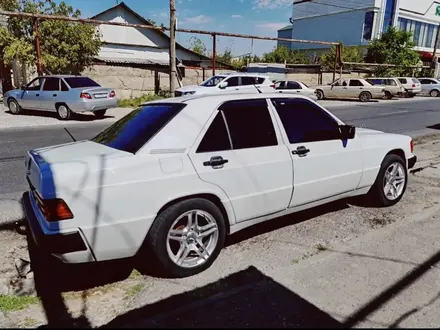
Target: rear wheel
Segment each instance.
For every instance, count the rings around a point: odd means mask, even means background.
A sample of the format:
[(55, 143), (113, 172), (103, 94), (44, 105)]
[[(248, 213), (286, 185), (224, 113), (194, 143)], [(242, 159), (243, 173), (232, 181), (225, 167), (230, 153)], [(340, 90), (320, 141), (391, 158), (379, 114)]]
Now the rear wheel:
[(408, 176), (408, 172), (406, 168), (406, 161), (401, 157), (393, 154), (389, 154), (384, 159), (375, 182), (369, 193), (369, 196), (377, 206), (388, 207), (397, 204), (401, 199), (406, 191)]
[[(163, 211), (156, 219), (150, 229), (146, 241), (146, 247), (150, 249), (159, 265), (162, 275), (169, 277), (175, 277), (180, 278), (194, 275), (199, 273), (210, 267), (216, 259), (224, 245), (226, 232), (225, 221), (221, 212), (217, 206), (209, 200), (198, 198), (194, 198), (176, 203)], [(143, 259), (141, 267), (148, 266)]]
[(363, 102), (369, 102), (372, 98), (372, 96), (370, 92), (362, 92), (359, 97), (360, 101)]
[(94, 111), (94, 114), (96, 117), (101, 119), (104, 118), (105, 115), (107, 110), (106, 109), (104, 110), (100, 110)]
[(15, 99), (10, 99), (8, 102), (8, 107), (10, 112), (15, 115), (20, 114), (22, 111), (22, 109), (18, 103)]
[(66, 104), (58, 104), (56, 107), (58, 118), (61, 120), (70, 120), (73, 114)]
[(439, 97), (440, 95), (440, 91), (438, 90), (434, 90), (430, 91), (430, 96), (433, 97)]

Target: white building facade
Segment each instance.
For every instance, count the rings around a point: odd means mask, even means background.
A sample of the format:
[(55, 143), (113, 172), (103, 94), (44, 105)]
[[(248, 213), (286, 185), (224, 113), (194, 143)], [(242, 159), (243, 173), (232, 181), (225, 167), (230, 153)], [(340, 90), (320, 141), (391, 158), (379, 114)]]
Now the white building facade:
[[(440, 1), (428, 0), (353, 0), (349, 1), (339, 0), (311, 0), (310, 2), (293, 5), (291, 24), (278, 31), (278, 37), (287, 38), (341, 42), (348, 46), (356, 46), (367, 45), (372, 40), (378, 37), (390, 26), (394, 26), (400, 29), (412, 32), (416, 48), (425, 57), (429, 57), (429, 53), (432, 54), (437, 31), (440, 21)], [(327, 46), (317, 45), (279, 42), (293, 49), (312, 49), (327, 48)]]

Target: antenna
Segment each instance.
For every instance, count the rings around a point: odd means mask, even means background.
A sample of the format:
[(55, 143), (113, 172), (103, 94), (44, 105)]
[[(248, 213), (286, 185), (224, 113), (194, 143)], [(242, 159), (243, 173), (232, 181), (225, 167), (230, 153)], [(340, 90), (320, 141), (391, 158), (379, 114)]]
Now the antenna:
[(253, 85), (257, 90), (260, 94), (264, 93), (260, 90), (259, 89), (254, 83)]
[(74, 142), (76, 142), (76, 140), (73, 136), (67, 129), (68, 128), (64, 127), (64, 130), (67, 132)]

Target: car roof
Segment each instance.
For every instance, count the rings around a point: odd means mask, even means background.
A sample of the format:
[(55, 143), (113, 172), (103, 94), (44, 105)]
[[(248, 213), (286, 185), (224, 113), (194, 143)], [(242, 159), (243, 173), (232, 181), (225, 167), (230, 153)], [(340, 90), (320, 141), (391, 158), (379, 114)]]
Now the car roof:
[(59, 74), (61, 75), (49, 75), (39, 76), (39, 78), (90, 78), (86, 76), (74, 75), (63, 75)]
[(215, 104), (222, 103), (227, 101), (242, 100), (248, 100), (266, 98), (278, 98), (305, 99), (309, 100), (309, 98), (305, 96), (299, 95), (292, 95), (276, 93), (222, 93), (220, 94), (213, 94), (191, 95), (171, 98), (159, 100), (152, 101), (141, 104), (143, 105), (147, 104), (164, 103), (189, 103), (193, 101), (204, 100), (202, 101), (208, 100)]

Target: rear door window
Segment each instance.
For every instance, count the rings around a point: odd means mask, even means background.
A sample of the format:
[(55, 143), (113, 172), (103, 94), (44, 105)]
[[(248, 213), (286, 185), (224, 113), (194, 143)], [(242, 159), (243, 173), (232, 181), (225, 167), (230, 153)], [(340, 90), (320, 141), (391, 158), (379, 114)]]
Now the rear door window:
[(96, 136), (91, 141), (102, 144), (115, 149), (132, 153), (136, 153), (141, 148), (175, 117), (186, 105), (182, 103), (157, 103), (143, 106), (138, 109), (133, 111)]
[(401, 84), (406, 84), (407, 82), (408, 81), (404, 78), (400, 78), (397, 80), (399, 80)]
[(66, 83), (71, 87), (69, 88), (81, 88), (96, 87), (100, 87), (100, 85), (98, 83), (91, 79), (87, 77), (72, 77), (68, 78), (65, 78)]

